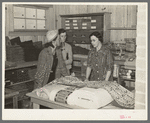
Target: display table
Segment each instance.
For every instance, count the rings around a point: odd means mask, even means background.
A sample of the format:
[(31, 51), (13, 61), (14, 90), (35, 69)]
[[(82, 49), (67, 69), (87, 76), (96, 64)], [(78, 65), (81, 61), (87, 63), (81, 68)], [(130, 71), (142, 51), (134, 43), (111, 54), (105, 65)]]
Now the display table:
[(83, 109), (83, 108), (75, 106), (70, 106), (66, 104), (55, 102), (42, 98), (41, 98), (37, 96), (36, 95), (36, 94), (32, 92), (30, 93), (25, 94), (31, 98), (31, 102), (33, 102), (33, 109), (39, 109), (40, 107), (40, 105), (42, 105), (46, 107), (48, 107), (54, 109)]
[(12, 98), (13, 98), (13, 108), (16, 109), (18, 108), (18, 98), (19, 92), (11, 89), (5, 88), (5, 99)]
[[(35, 93), (31, 92), (29, 93), (27, 93), (26, 96), (29, 96), (31, 99), (32, 104), (33, 102), (33, 109), (40, 109), (40, 105), (53, 109), (86, 109), (81, 107), (76, 106), (72, 106), (65, 104), (51, 101), (47, 99), (41, 98), (37, 96), (36, 95)], [(112, 103), (108, 104), (108, 105), (101, 108), (99, 109), (124, 109), (120, 107), (113, 101)]]

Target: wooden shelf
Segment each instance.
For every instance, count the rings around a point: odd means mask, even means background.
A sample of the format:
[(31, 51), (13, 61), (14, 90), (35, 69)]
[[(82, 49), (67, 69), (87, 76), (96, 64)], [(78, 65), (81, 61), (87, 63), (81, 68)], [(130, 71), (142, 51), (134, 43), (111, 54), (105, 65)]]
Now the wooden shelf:
[(8, 68), (5, 68), (5, 71), (10, 70), (18, 69), (28, 67), (37, 66), (38, 61), (31, 61), (33, 62), (28, 62), (18, 63), (17, 66)]
[(32, 30), (28, 29), (30, 30), (26, 29), (21, 29), (23, 30), (19, 29), (21, 30), (11, 31), (9, 32), (9, 36), (30, 36), (28, 35), (33, 36), (41, 36), (46, 35), (47, 30), (40, 30), (34, 29), (36, 30)]
[(131, 79), (125, 78), (120, 77), (120, 79), (126, 80), (129, 81), (134, 81), (135, 83), (135, 79)]
[(108, 30), (136, 30), (136, 28), (130, 27), (113, 27)]
[(59, 16), (63, 17), (84, 17), (87, 16), (85, 17), (94, 16), (98, 16), (106, 14), (111, 14), (111, 12), (100, 12), (98, 13), (88, 13), (78, 14), (74, 14), (62, 15)]
[(27, 80), (22, 82), (18, 82), (11, 85), (6, 86), (8, 87), (20, 84), (30, 82), (36, 80), (34, 79), (29, 79), (31, 80)]
[(33, 20), (47, 20), (45, 17), (45, 19), (33, 18), (27, 18), (23, 17), (25, 18), (19, 17), (14, 17), (14, 19), (20, 19)]
[(13, 6), (23, 7), (30, 8), (44, 9), (53, 8), (53, 5), (48, 4), (50, 5), (46, 4), (13, 4)]

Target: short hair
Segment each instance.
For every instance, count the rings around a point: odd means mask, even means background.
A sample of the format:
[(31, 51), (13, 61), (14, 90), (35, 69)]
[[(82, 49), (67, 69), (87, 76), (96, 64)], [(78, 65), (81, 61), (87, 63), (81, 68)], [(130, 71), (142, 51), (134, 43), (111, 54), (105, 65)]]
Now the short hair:
[(58, 34), (60, 35), (61, 33), (65, 33), (66, 31), (66, 30), (62, 28), (58, 30)]
[(89, 39), (91, 36), (94, 36), (98, 38), (101, 43), (103, 43), (103, 38), (102, 33), (100, 33), (97, 31), (94, 32), (89, 35)]

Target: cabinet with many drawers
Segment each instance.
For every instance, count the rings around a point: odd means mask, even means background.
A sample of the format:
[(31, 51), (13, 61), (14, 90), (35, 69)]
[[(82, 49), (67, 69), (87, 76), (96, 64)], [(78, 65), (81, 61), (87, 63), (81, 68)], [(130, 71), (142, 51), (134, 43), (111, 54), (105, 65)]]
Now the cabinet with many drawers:
[(109, 29), (111, 25), (110, 21), (111, 19), (111, 13), (107, 12), (103, 12), (101, 13), (95, 13), (83, 14), (65, 15), (59, 15), (61, 16), (62, 24), (62, 28), (66, 29), (67, 33), (67, 41), (68, 43), (77, 44), (90, 44), (89, 36), (92, 32), (97, 31), (101, 33), (103, 37), (103, 42), (106, 43), (110, 41), (110, 31)]

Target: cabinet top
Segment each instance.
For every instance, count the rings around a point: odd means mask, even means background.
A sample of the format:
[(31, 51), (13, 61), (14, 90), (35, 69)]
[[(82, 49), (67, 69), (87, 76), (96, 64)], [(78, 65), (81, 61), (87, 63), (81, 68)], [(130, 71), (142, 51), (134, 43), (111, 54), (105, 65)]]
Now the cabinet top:
[(53, 8), (53, 5), (49, 5), (41, 4), (13, 4), (13, 6), (20, 7), (32, 8), (43, 9)]
[(82, 17), (87, 16), (85, 17), (92, 16), (98, 16), (106, 14), (111, 14), (111, 12), (100, 12), (98, 13), (86, 13), (78, 14), (74, 14), (62, 15), (59, 16), (63, 17)]

